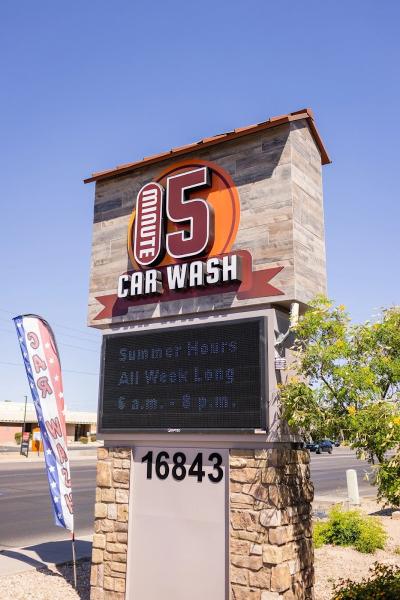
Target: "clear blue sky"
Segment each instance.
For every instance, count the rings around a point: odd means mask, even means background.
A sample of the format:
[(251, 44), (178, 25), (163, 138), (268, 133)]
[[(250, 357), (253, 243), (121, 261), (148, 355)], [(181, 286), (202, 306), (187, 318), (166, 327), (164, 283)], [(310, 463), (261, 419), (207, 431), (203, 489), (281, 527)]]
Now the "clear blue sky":
[(54, 326), (62, 355), (66, 403), (70, 408), (95, 409), (97, 400), (99, 349), (99, 333), (85, 328), (94, 186), (83, 186), (82, 179), (91, 173), (224, 131), (308, 106), (314, 109), (318, 126), (334, 163), (324, 168), (329, 295), (349, 308), (355, 321), (365, 320), (381, 306), (399, 302), (399, 224), (398, 159), (400, 90), (399, 45), (400, 5), (399, 1), (273, 2), (266, 0), (174, 1), (53, 1), (5, 0), (0, 4), (0, 110), (1, 192), (0, 399), (20, 400), (28, 392), (24, 369), (5, 362), (22, 364), (10, 317), (25, 312), (39, 313)]

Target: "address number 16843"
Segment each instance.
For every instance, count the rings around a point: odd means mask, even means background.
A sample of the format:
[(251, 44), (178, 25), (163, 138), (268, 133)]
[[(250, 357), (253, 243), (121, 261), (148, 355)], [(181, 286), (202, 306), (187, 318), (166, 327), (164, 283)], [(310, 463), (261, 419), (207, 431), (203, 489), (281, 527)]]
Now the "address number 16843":
[[(181, 481), (187, 477), (195, 477), (198, 482), (202, 482), (206, 475), (204, 468), (203, 453), (199, 452), (196, 456), (191, 464), (187, 464), (187, 458), (184, 452), (176, 452), (171, 456), (172, 461), (168, 462), (170, 458), (170, 454), (165, 451), (158, 452), (155, 456), (155, 461), (153, 461), (154, 455), (153, 451), (149, 451), (143, 457), (141, 463), (147, 463), (147, 470), (146, 479), (152, 479), (153, 475), (153, 465), (155, 474), (159, 479), (163, 480), (167, 479), (170, 475), (177, 481)], [(224, 472), (222, 466), (222, 455), (216, 452), (211, 452), (208, 457), (208, 461), (212, 463), (213, 469), (207, 476), (212, 483), (219, 483), (223, 478)]]

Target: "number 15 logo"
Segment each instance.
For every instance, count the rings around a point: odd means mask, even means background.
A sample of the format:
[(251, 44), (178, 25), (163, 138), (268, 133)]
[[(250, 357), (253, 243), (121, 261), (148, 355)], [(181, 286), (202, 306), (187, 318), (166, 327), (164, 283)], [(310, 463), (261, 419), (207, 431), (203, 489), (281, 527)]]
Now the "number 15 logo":
[[(214, 210), (204, 198), (191, 197), (194, 192), (211, 186), (211, 173), (209, 167), (202, 167), (167, 177), (166, 184), (166, 191), (160, 183), (151, 182), (142, 187), (139, 192), (137, 198), (134, 228), (133, 253), (135, 260), (140, 266), (145, 267), (157, 264), (163, 259), (165, 252), (174, 259), (190, 258), (205, 254), (211, 249), (214, 239)], [(175, 225), (175, 231), (166, 232), (167, 222)]]
[(136, 205), (131, 216), (128, 229), (128, 253), (133, 266), (140, 269), (156, 265), (162, 266), (201, 256), (217, 256), (230, 252), (236, 237), (240, 218), (240, 204), (238, 192), (230, 175), (217, 164), (199, 159), (193, 159), (171, 164), (153, 181), (148, 183), (141, 188), (137, 195)]

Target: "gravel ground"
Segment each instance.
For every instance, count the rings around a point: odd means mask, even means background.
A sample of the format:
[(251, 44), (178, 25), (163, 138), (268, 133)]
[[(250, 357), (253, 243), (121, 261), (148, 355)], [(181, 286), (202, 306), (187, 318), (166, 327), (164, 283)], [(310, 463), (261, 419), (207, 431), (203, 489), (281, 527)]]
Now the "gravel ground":
[(73, 588), (73, 579), (72, 566), (67, 565), (53, 568), (55, 570), (34, 570), (10, 576), (0, 576), (0, 600), (89, 600), (90, 561), (81, 561), (77, 563), (77, 569), (78, 591)]
[(315, 551), (315, 600), (331, 600), (333, 583), (341, 579), (350, 579), (358, 581), (369, 575), (369, 569), (376, 562), (400, 566), (400, 555), (395, 553), (395, 549), (400, 547), (400, 520), (393, 520), (390, 516), (390, 510), (384, 512), (379, 505), (374, 502), (369, 502), (362, 505), (363, 512), (380, 517), (389, 535), (385, 550), (378, 550), (373, 554), (362, 554), (351, 548), (332, 546), (325, 546)]
[[(400, 566), (400, 555), (395, 553), (395, 549), (400, 547), (400, 520), (393, 520), (390, 516), (390, 511), (382, 511), (380, 506), (373, 502), (369, 502), (362, 505), (362, 510), (368, 514), (378, 514), (387, 530), (389, 535), (388, 541), (384, 550), (379, 550), (373, 555), (359, 553), (351, 548), (344, 548), (332, 546), (326, 546), (315, 551), (315, 569), (316, 575), (315, 600), (331, 600), (333, 583), (341, 579), (359, 580), (368, 575), (369, 569), (376, 561), (387, 564), (395, 564)], [(90, 561), (79, 561), (77, 568), (78, 580), (78, 591), (73, 588), (72, 566), (67, 565), (39, 571), (34, 570), (11, 576), (0, 576), (0, 600), (89, 600)]]

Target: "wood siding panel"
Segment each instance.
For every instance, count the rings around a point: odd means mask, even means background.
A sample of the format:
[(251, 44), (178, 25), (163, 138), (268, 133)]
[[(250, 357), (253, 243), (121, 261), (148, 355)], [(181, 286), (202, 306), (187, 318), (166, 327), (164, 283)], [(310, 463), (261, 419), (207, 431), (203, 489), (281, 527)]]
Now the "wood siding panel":
[[(114, 324), (127, 321), (193, 314), (213, 310), (226, 310), (232, 307), (267, 305), (273, 303), (288, 303), (294, 300), (307, 303), (315, 294), (326, 290), (324, 225), (323, 216), (321, 158), (305, 121), (297, 121), (235, 140), (187, 154), (188, 161), (197, 158), (214, 162), (228, 171), (238, 189), (241, 206), (241, 219), (233, 250), (248, 249), (253, 257), (253, 269), (258, 270), (280, 265), (285, 267), (270, 283), (283, 291), (285, 295), (239, 301), (233, 293), (215, 295), (166, 303), (138, 306), (123, 317), (113, 318)], [(94, 317), (102, 308), (95, 297), (116, 292), (117, 281), (120, 274), (131, 268), (126, 251), (128, 222), (136, 201), (137, 193), (144, 184), (154, 179), (174, 160), (167, 159), (161, 163), (141, 168), (126, 175), (97, 182), (95, 197), (89, 311), (89, 325), (108, 326), (109, 320), (95, 321)]]

